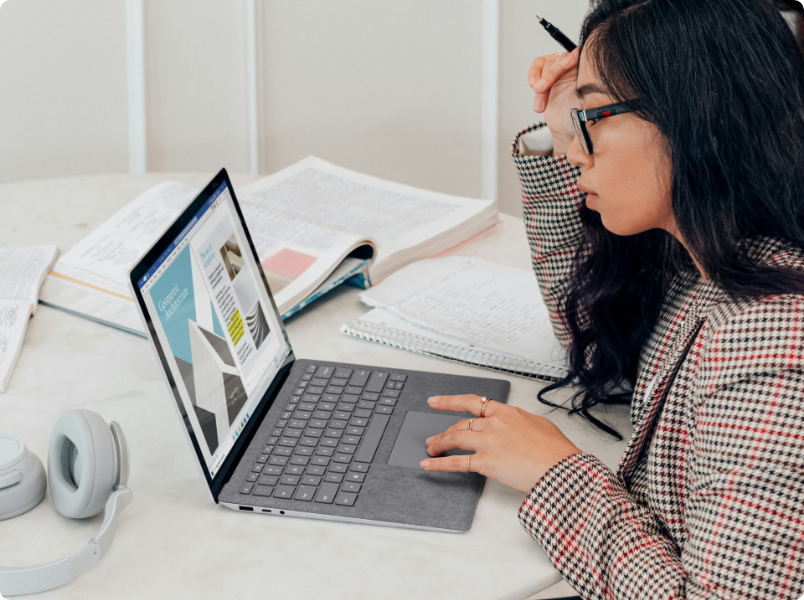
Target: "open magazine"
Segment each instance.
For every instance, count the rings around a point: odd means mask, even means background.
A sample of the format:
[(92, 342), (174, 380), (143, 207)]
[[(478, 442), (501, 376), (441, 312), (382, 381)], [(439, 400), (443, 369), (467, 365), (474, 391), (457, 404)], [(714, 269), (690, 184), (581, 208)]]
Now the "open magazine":
[[(365, 289), (409, 262), (439, 254), (497, 224), (497, 203), (431, 192), (357, 173), (311, 156), (290, 167), (239, 190), (237, 197), (281, 316), (283, 320), (345, 281)], [(199, 191), (175, 182), (164, 182), (142, 194), (60, 258), (45, 281), (39, 298), (43, 303), (144, 336), (144, 332), (126, 285), (126, 274), (140, 256), (146, 252)], [(242, 256), (227, 250), (225, 259), (234, 271), (242, 267)]]

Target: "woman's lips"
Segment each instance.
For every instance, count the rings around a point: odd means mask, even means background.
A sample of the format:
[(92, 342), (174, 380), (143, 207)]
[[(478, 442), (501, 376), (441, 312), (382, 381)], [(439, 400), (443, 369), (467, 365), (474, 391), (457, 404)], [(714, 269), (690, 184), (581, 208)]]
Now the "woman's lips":
[(577, 187), (581, 191), (587, 194), (585, 202), (588, 208), (593, 208), (599, 198), (599, 196), (591, 190), (582, 185), (583, 184), (578, 183)]

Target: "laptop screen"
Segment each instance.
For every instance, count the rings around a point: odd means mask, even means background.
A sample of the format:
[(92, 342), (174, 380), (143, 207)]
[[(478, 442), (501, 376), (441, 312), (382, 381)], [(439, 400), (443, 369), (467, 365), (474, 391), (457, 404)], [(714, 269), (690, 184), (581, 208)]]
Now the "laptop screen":
[(291, 351), (279, 318), (248, 241), (226, 179), (205, 198), (199, 197), (191, 206), (194, 211), (186, 225), (136, 282), (153, 328), (163, 368), (170, 374), (183, 420), (212, 479), (217, 475), (249, 420)]

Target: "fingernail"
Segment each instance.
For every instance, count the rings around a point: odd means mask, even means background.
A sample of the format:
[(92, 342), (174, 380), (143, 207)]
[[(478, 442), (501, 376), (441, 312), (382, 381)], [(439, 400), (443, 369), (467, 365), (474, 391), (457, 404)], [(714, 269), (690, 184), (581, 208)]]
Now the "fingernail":
[(538, 113), (540, 113), (544, 112), (544, 104), (542, 100), (537, 100), (535, 103), (534, 107), (534, 111)]
[(429, 447), (431, 441), (436, 437), (434, 436), (432, 436), (426, 439), (426, 443)]
[(427, 468), (430, 466), (431, 462), (430, 460), (423, 460), (420, 464), (421, 467), (423, 468)]
[(560, 65), (564, 67), (568, 67), (571, 63), (572, 59), (571, 55), (568, 55), (560, 61)]
[(536, 82), (535, 86), (534, 86), (536, 90), (540, 92), (545, 88), (547, 81), (543, 78)]
[(438, 396), (433, 396), (428, 399), (428, 404), (432, 406), (433, 406), (437, 405), (440, 399)]

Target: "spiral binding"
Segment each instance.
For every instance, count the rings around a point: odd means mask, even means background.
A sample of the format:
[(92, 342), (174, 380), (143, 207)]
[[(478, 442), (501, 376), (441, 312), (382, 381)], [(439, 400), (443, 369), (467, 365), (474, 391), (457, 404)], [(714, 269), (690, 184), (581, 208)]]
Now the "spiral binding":
[(349, 325), (345, 325), (340, 329), (343, 333), (362, 339), (421, 354), (472, 366), (476, 366), (525, 378), (551, 382), (556, 381), (564, 376), (564, 372), (559, 368), (528, 360), (485, 351), (475, 350), (434, 340), (408, 332), (359, 320), (355, 320)]

